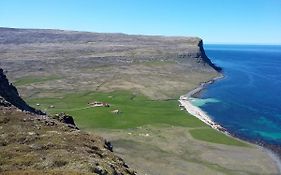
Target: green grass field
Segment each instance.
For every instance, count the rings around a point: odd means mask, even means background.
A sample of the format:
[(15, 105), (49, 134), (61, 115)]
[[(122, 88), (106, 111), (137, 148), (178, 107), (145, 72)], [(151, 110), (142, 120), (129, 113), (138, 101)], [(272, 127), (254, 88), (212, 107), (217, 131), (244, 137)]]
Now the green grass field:
[[(81, 129), (90, 130), (94, 128), (123, 129), (134, 128), (145, 125), (153, 125), (158, 126), (162, 124), (192, 128), (191, 133), (194, 138), (210, 142), (233, 145), (243, 146), (243, 143), (240, 142), (215, 131), (196, 118), (192, 116), (185, 111), (181, 111), (178, 105), (178, 101), (176, 100), (157, 101), (149, 99), (141, 95), (122, 91), (117, 92), (106, 93), (94, 92), (89, 92), (70, 94), (63, 94), (63, 96), (59, 98), (46, 98), (30, 99), (28, 100), (29, 104), (46, 111), (50, 114), (54, 114), (60, 112), (64, 112), (73, 116), (77, 124)], [(90, 107), (87, 103), (97, 101), (109, 103), (111, 107)], [(112, 113), (113, 110), (120, 110), (119, 114)], [(52, 104), (55, 108), (49, 108)], [(40, 106), (35, 106), (38, 102)], [(199, 128), (201, 129), (194, 129)]]
[[(107, 128), (118, 129), (133, 128), (144, 125), (151, 124), (149, 125), (158, 124), (166, 124), (178, 126), (195, 127), (202, 127), (206, 126), (202, 122), (183, 111), (180, 111), (177, 100), (159, 101), (153, 101), (143, 96), (125, 92), (101, 93), (90, 92), (86, 93), (67, 94), (62, 98), (48, 98), (32, 99), (27, 101), (34, 106), (37, 103), (41, 104), (39, 108), (43, 110), (47, 109), (47, 112), (53, 114), (59, 112), (65, 112), (75, 117), (75, 120), (81, 128)], [(111, 107), (89, 107), (88, 102), (99, 101), (109, 103)], [(113, 114), (112, 111), (117, 109), (121, 112), (118, 114)], [(49, 108), (52, 104), (55, 108)]]

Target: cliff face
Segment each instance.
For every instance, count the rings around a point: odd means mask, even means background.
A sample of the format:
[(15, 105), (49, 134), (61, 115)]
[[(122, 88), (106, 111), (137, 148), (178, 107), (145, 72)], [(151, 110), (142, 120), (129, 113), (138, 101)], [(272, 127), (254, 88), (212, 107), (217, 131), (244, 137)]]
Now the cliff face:
[(216, 71), (220, 72), (223, 70), (221, 69), (223, 68), (219, 67), (213, 63), (212, 62), (207, 56), (205, 53), (205, 51), (203, 45), (203, 40), (200, 40), (198, 44), (198, 46), (200, 50), (201, 55), (200, 53), (203, 63), (204, 63), (210, 66), (216, 70)]
[(52, 117), (45, 115), (40, 115), (43, 113), (29, 106), (20, 98), (16, 88), (9, 83), (1, 68), (0, 71), (0, 134), (0, 174), (15, 175), (21, 174), (32, 175), (42, 174), (53, 175), (82, 175), (95, 174), (104, 175), (108, 174), (121, 175), (131, 175), (135, 174), (125, 163), (122, 159), (114, 155), (111, 144), (101, 137), (83, 132), (77, 129), (71, 116), (62, 114)]
[(4, 73), (2, 68), (0, 68), (0, 103), (3, 105), (8, 106), (13, 105), (19, 109), (23, 111), (29, 112), (41, 115), (45, 115), (44, 114), (42, 111), (34, 109), (27, 104), (25, 102), (19, 95), (19, 94), (16, 88), (11, 84), (9, 82), (5, 74)]

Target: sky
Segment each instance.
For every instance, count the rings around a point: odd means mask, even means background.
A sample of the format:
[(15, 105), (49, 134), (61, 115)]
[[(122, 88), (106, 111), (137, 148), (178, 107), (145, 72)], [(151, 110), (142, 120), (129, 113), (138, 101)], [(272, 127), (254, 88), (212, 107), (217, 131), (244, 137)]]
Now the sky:
[(281, 0), (0, 0), (0, 27), (25, 28), (57, 29), (85, 31), (136, 34), (178, 36), (196, 36), (202, 38), (205, 43), (255, 44), (281, 44)]

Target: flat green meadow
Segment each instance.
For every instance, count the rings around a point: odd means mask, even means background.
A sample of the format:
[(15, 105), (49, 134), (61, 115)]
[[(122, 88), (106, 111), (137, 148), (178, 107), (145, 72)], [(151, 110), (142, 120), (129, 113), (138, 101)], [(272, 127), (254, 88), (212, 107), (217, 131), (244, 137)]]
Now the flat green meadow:
[[(28, 103), (35, 107), (45, 111), (50, 114), (54, 114), (60, 112), (64, 112), (73, 116), (79, 128), (82, 129), (88, 130), (100, 128), (107, 129), (125, 129), (134, 128), (146, 125), (158, 126), (164, 124), (162, 125), (178, 126), (191, 128), (191, 135), (197, 139), (209, 142), (231, 145), (244, 146), (245, 144), (239, 141), (233, 139), (221, 133), (215, 131), (196, 118), (185, 111), (181, 111), (178, 106), (179, 102), (175, 99), (167, 100), (151, 100), (143, 95), (132, 93), (125, 91), (117, 91), (108, 93), (100, 92), (84, 92), (68, 94), (64, 94), (60, 97), (54, 98), (33, 98), (28, 100)], [(96, 101), (107, 103), (111, 106), (109, 107), (91, 107), (88, 103)], [(120, 113), (113, 113), (114, 110), (118, 110)]]
[[(68, 113), (74, 117), (80, 128), (101, 128), (120, 129), (133, 128), (144, 125), (152, 125), (167, 124), (176, 126), (197, 127), (204, 127), (206, 126), (199, 120), (193, 117), (184, 111), (180, 111), (177, 100), (157, 101), (151, 100), (141, 95), (136, 95), (132, 93), (124, 92), (101, 93), (95, 92), (87, 92), (83, 93), (67, 94), (61, 98), (40, 98), (27, 100), (31, 105), (36, 106), (37, 103), (40, 104), (39, 108), (51, 114), (62, 112)], [(95, 101), (104, 102), (110, 104), (110, 107), (92, 107), (87, 103)], [(118, 114), (113, 113), (114, 110), (119, 110)], [(54, 108), (50, 108), (53, 104)]]

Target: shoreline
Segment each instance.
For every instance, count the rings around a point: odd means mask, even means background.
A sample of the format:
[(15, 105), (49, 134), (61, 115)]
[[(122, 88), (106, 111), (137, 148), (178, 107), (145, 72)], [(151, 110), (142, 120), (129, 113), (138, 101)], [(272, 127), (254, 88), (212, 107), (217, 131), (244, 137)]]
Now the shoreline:
[(224, 78), (224, 75), (220, 73), (220, 75), (206, 82), (201, 83), (198, 87), (190, 91), (185, 95), (180, 96), (179, 100), (178, 100), (180, 104), (180, 107), (183, 107), (186, 111), (206, 124), (212, 128), (228, 136), (250, 144), (254, 145), (259, 149), (260, 149), (266, 153), (275, 163), (278, 169), (280, 174), (281, 174), (281, 159), (279, 155), (272, 150), (263, 145), (260, 145), (256, 143), (251, 142), (246, 139), (241, 140), (239, 137), (234, 136), (230, 133), (222, 126), (212, 120), (206, 113), (206, 112), (191, 103), (190, 98), (204, 89), (206, 86), (211, 84), (220, 79)]
[(200, 83), (200, 85), (196, 88), (190, 91), (185, 95), (182, 96), (187, 96), (185, 97), (189, 98), (193, 96), (203, 90), (206, 86), (211, 84), (220, 79), (223, 79), (225, 76), (221, 73), (220, 72), (219, 76), (216, 77), (208, 81)]
[(204, 89), (207, 85), (211, 84), (217, 80), (224, 78), (223, 74), (218, 75), (220, 76), (214, 78), (209, 81), (201, 83), (198, 87), (189, 92), (185, 95), (180, 96), (180, 98), (178, 101), (180, 102), (180, 106), (185, 108), (185, 110), (206, 124), (214, 129), (224, 133), (224, 134), (229, 135), (231, 134), (227, 132), (227, 130), (220, 125), (216, 123), (202, 110), (198, 107), (194, 105), (190, 102), (190, 97), (194, 96), (193, 95), (198, 93)]

